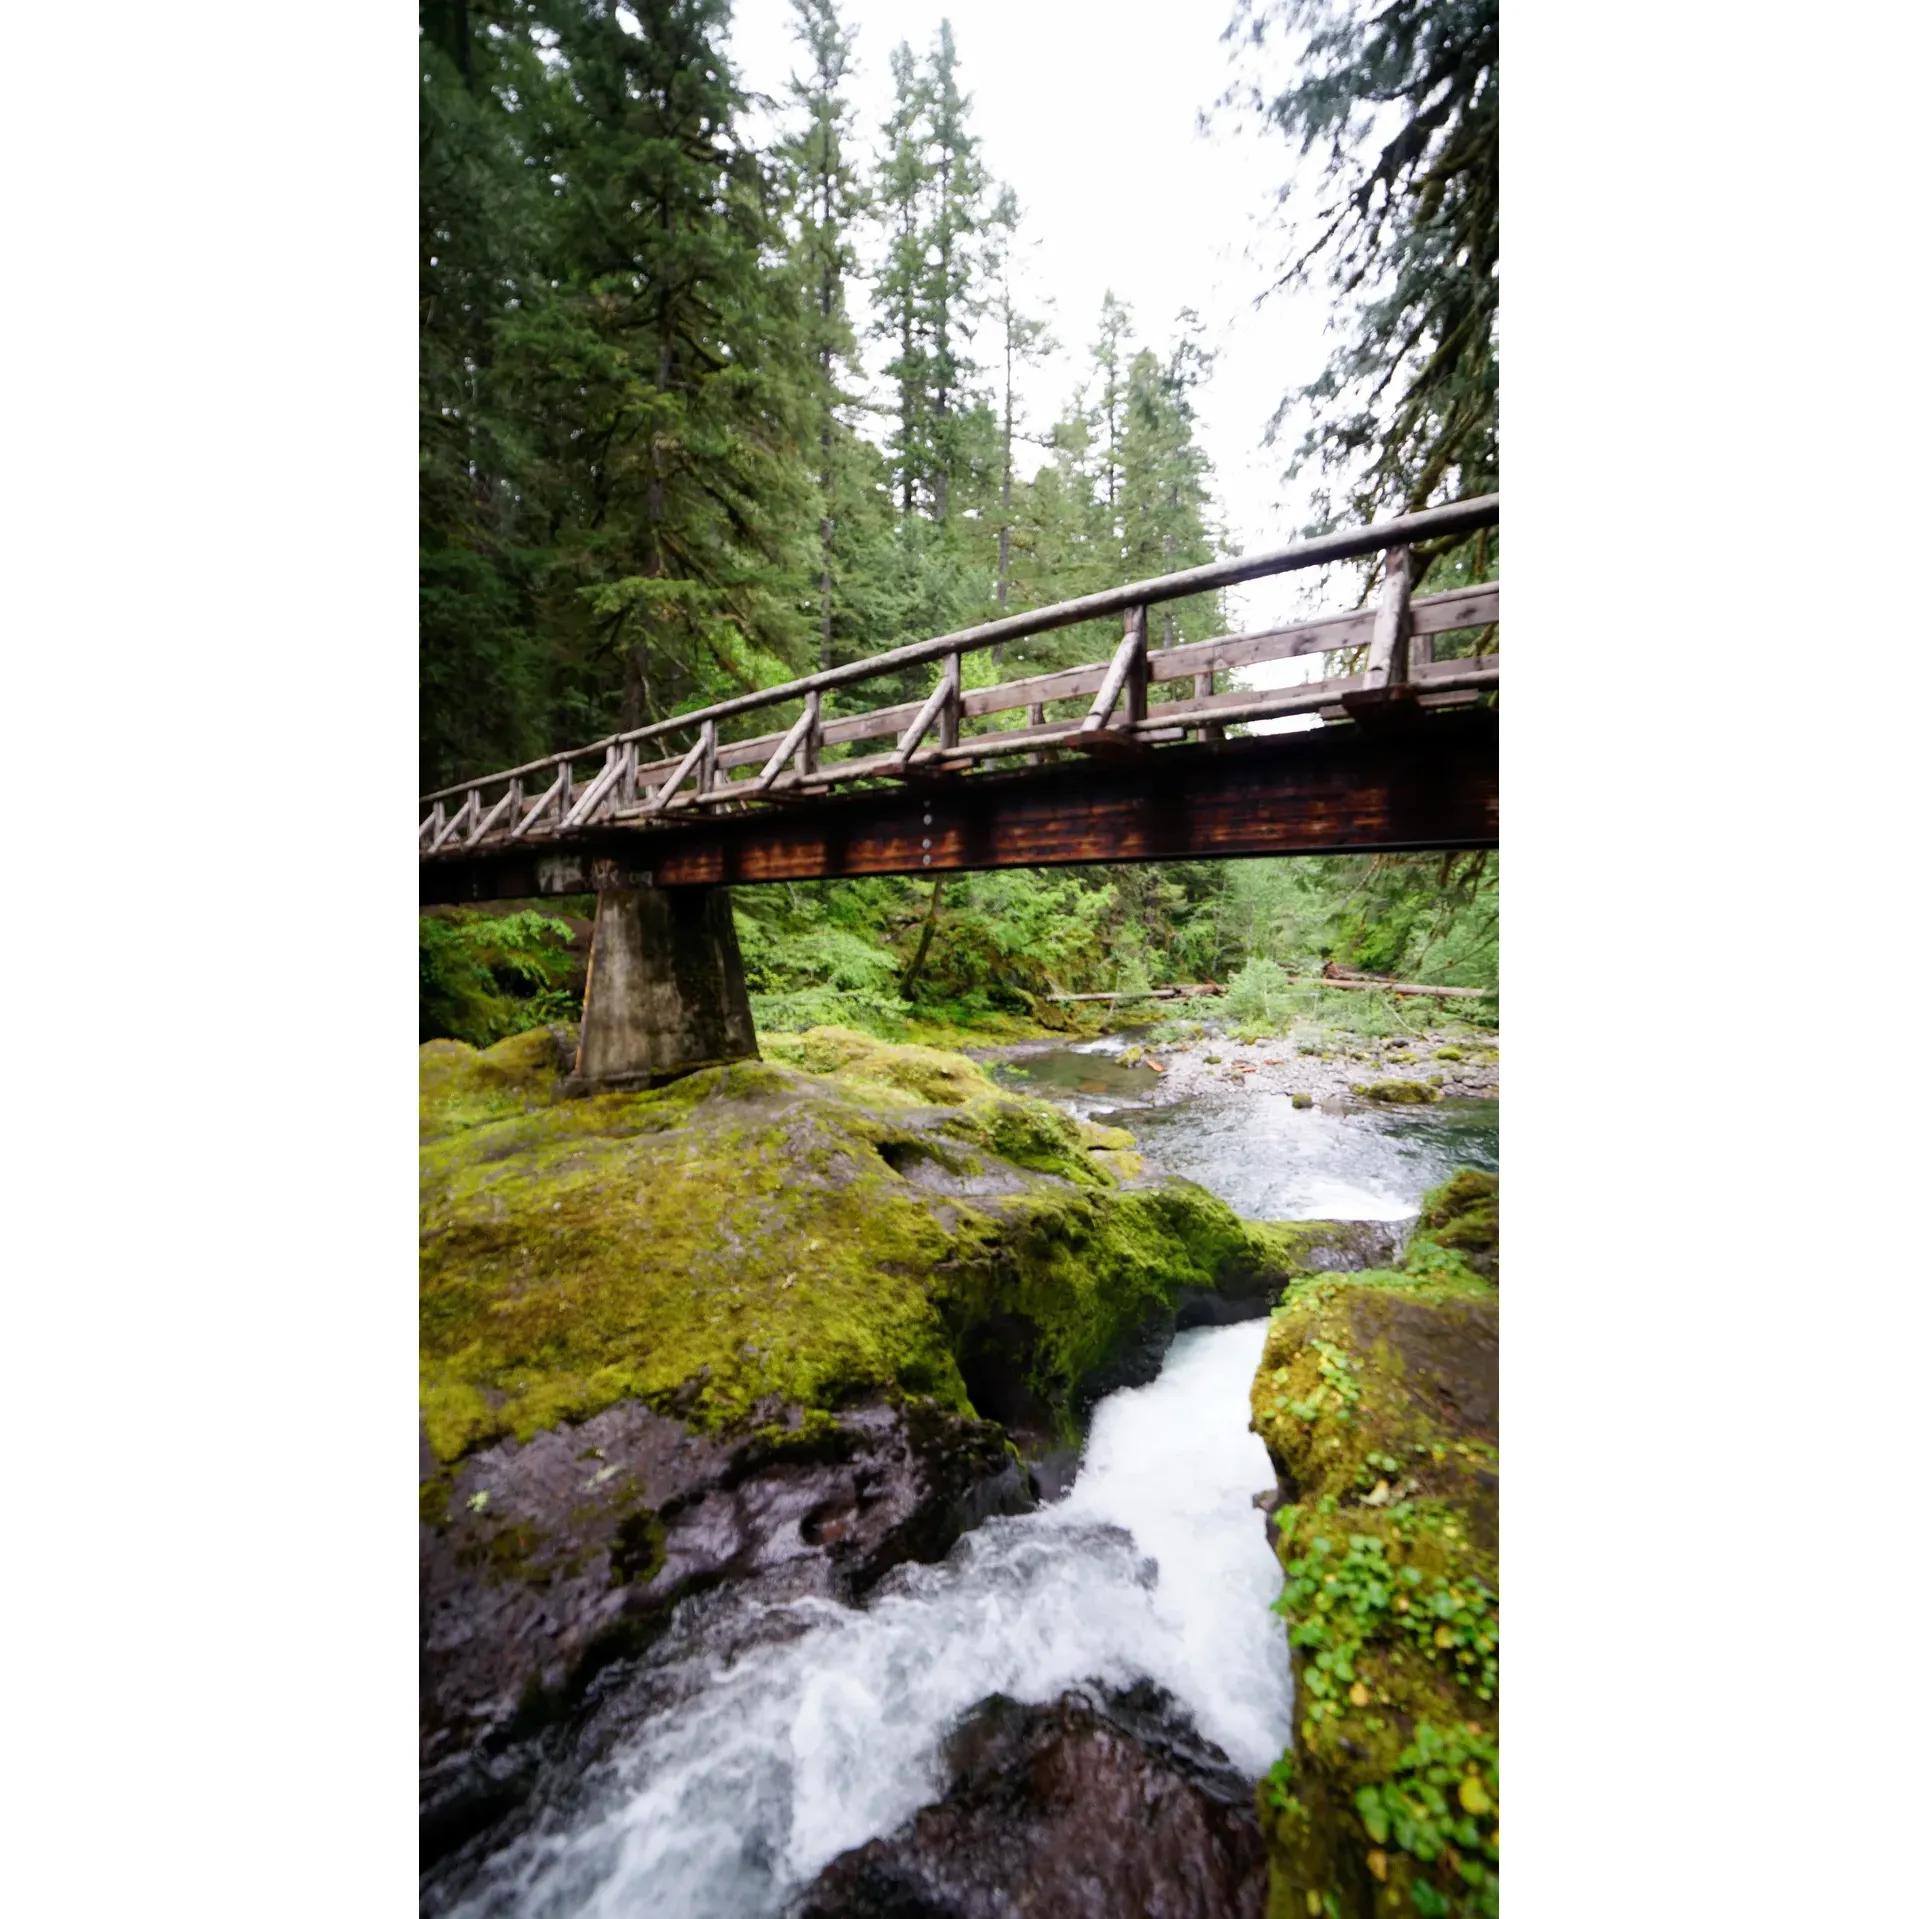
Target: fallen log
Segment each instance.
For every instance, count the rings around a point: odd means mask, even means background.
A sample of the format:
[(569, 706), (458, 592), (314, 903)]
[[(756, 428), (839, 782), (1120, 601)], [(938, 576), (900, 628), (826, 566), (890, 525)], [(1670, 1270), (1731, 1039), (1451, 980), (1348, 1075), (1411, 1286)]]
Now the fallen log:
[[(1288, 987), (1330, 987), (1345, 990), (1385, 990), (1396, 994), (1450, 997), (1484, 997), (1487, 989), (1408, 983), (1376, 978), (1340, 978), (1317, 975), (1290, 975), (1285, 977)], [(1140, 999), (1171, 1000), (1220, 995), (1224, 989), (1212, 983), (1193, 984), (1122, 992), (1103, 992), (1048, 995), (1053, 1003), (1088, 1001), (1111, 1002)]]
[(1099, 992), (1049, 995), (1049, 1000), (1055, 1003), (1090, 1001), (1110, 1002), (1135, 999), (1180, 999), (1221, 994), (1223, 989), (1211, 983), (1192, 984), (1121, 992)]
[(1488, 989), (1481, 989), (1409, 983), (1374, 979), (1346, 979), (1311, 975), (1301, 976), (1288, 976), (1288, 985), (1329, 987), (1353, 990), (1384, 990), (1400, 994), (1458, 997), (1483, 997)]

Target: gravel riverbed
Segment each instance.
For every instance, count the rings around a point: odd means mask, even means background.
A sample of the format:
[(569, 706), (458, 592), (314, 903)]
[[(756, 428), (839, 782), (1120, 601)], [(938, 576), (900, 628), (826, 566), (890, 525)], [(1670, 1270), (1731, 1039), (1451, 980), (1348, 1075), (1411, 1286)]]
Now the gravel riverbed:
[(1070, 1050), (1104, 1055), (1152, 1074), (1151, 1081), (1139, 1080), (1137, 1097), (1152, 1105), (1168, 1104), (1199, 1094), (1243, 1089), (1305, 1096), (1316, 1104), (1359, 1099), (1356, 1087), (1398, 1080), (1430, 1085), (1440, 1097), (1496, 1097), (1498, 1092), (1498, 1041), (1495, 1035), (1464, 1037), (1409, 1035), (1378, 1040), (1337, 1034), (1302, 1042), (1278, 1036), (1247, 1044), (1210, 1029), (1195, 1036), (1152, 1045), (1140, 1031), (1114, 1033), (1089, 1041), (1040, 1041), (976, 1050), (971, 1057), (1016, 1068), (1023, 1057)]

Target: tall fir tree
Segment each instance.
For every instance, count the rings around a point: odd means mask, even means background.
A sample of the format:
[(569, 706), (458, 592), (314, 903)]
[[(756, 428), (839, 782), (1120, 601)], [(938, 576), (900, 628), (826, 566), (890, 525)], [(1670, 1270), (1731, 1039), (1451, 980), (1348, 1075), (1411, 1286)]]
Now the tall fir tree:
[(1110, 526), (1117, 526), (1120, 428), (1125, 403), (1128, 357), (1126, 349), (1132, 337), (1132, 311), (1108, 289), (1103, 297), (1092, 355), (1095, 372), (1095, 405), (1099, 419), (1103, 499)]
[[(1317, 473), (1322, 512), (1339, 503), (1367, 518), (1420, 507), (1443, 495), (1488, 492), (1497, 487), (1498, 145), (1498, 0), (1401, 0), (1379, 9), (1349, 0), (1239, 0), (1228, 34), (1246, 67), (1225, 99), (1322, 162), (1320, 203), (1309, 227), (1296, 233), (1275, 290), (1319, 276), (1347, 303), (1333, 354), (1319, 378), (1286, 396), (1272, 422), (1275, 435), (1302, 412), (1307, 420), (1294, 468)], [(1268, 93), (1251, 74), (1276, 20), (1298, 37), (1283, 85)]]
[(807, 663), (798, 610), (814, 492), (804, 437), (809, 345), (791, 279), (762, 271), (781, 241), (767, 172), (737, 131), (745, 99), (722, 48), (727, 0), (547, 0), (550, 117), (539, 167), (553, 185), (556, 296), (515, 330), (539, 425), (554, 556), (546, 616), (580, 722), (634, 726)]
[(895, 108), (884, 125), (876, 200), (885, 235), (885, 254), (873, 288), (878, 337), (891, 351), (882, 371), (894, 390), (892, 448), (902, 521), (909, 521), (922, 509), (930, 491), (932, 462), (929, 441), (931, 389), (926, 303), (933, 180), (926, 147), (924, 86), (911, 47), (902, 41), (891, 56)]
[(969, 445), (964, 423), (975, 399), (970, 378), (978, 371), (968, 353), (980, 311), (976, 288), (986, 178), (969, 124), (971, 100), (959, 90), (957, 53), (950, 22), (942, 19), (925, 78), (926, 159), (934, 185), (925, 295), (929, 349), (928, 379), (931, 416), (928, 428), (932, 517), (940, 523), (947, 519), (952, 492), (967, 462)]
[(852, 36), (842, 25), (833, 0), (793, 0), (794, 32), (805, 56), (804, 68), (790, 79), (788, 103), (798, 127), (782, 148), (793, 228), (788, 262), (798, 281), (803, 334), (814, 375), (807, 397), (809, 443), (816, 445), (815, 476), (820, 496), (817, 579), (818, 667), (834, 663), (836, 593), (840, 549), (857, 541), (840, 537), (843, 524), (860, 515), (867, 504), (853, 467), (863, 464), (852, 446), (850, 380), (859, 372), (857, 343), (848, 305), (848, 288), (860, 269), (852, 234), (869, 201), (850, 148), (851, 112), (845, 88), (852, 61)]
[(541, 749), (546, 730), (547, 660), (537, 621), (542, 564), (541, 529), (526, 497), (524, 412), (500, 352), (502, 325), (515, 313), (542, 300), (543, 202), (522, 155), (519, 133), (526, 97), (542, 77), (526, 7), (510, 0), (429, 0), (420, 14), (419, 337), (419, 620), (421, 776), (429, 787), (530, 756)]
[(951, 628), (982, 613), (990, 593), (985, 555), (976, 550), (978, 497), (983, 477), (991, 471), (992, 422), (967, 349), (978, 318), (977, 262), (985, 178), (968, 124), (969, 102), (957, 85), (957, 57), (949, 24), (945, 23), (924, 67), (905, 43), (893, 53), (894, 109), (884, 126), (875, 197), (886, 245), (874, 286), (876, 337), (890, 354), (882, 370), (893, 391), (891, 451), (899, 504), (895, 581), (901, 640)]
[[(1148, 348), (1135, 355), (1128, 370), (1117, 457), (1119, 480), (1116, 529), (1122, 572), (1135, 580), (1203, 564), (1217, 556), (1217, 537), (1208, 517), (1210, 462), (1197, 438), (1193, 394), (1210, 374), (1214, 355), (1203, 346), (1202, 327), (1194, 310), (1182, 309), (1176, 341), (1165, 361)], [(1210, 638), (1224, 629), (1216, 594), (1207, 594), (1155, 608), (1151, 616), (1157, 644), (1164, 646)]]
[[(988, 288), (985, 309), (997, 338), (1001, 378), (997, 444), (998, 512), (995, 533), (994, 609), (1002, 615), (1015, 609), (1012, 589), (1015, 536), (1015, 447), (1025, 421), (1020, 399), (1022, 377), (1026, 369), (1053, 351), (1054, 343), (1043, 318), (1023, 311), (1017, 297), (1015, 256), (1023, 213), (1013, 189), (1002, 186), (987, 227), (988, 244), (985, 259)], [(1032, 545), (1030, 534), (1022, 543), (1029, 551)], [(995, 660), (1002, 658), (1003, 649), (995, 648)]]

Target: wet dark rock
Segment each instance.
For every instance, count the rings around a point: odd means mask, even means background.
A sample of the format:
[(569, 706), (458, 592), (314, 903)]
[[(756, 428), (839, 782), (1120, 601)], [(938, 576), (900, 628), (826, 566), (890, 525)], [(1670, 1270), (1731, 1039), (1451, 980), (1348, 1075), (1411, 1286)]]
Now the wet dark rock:
[[(1085, 1377), (1077, 1405), (1082, 1413), (1114, 1389), (1147, 1385), (1157, 1376), (1176, 1333), (1192, 1328), (1239, 1323), (1266, 1315), (1283, 1295), (1289, 1275), (1277, 1264), (1261, 1272), (1222, 1273), (1214, 1289), (1182, 1289), (1169, 1309), (1146, 1315), (1106, 1362)], [(1412, 1224), (1406, 1221), (1309, 1221), (1285, 1223), (1286, 1258), (1298, 1272), (1357, 1271), (1393, 1265), (1402, 1251)]]
[(1038, 1709), (995, 1695), (970, 1713), (946, 1744), (950, 1790), (902, 1829), (834, 1860), (793, 1907), (794, 1919), (1024, 1919), (1261, 1919), (1268, 1875), (1251, 1786), (1158, 1687), (1143, 1683), (1119, 1694), (1077, 1689)]
[(603, 1690), (595, 1677), (646, 1652), (685, 1598), (726, 1582), (785, 1598), (810, 1593), (852, 1600), (905, 1560), (938, 1560), (964, 1532), (994, 1514), (1027, 1510), (1035, 1503), (1027, 1471), (996, 1424), (961, 1419), (926, 1403), (857, 1405), (827, 1421), (768, 1406), (754, 1432), (731, 1438), (693, 1432), (682, 1422), (629, 1401), (581, 1422), (486, 1448), (462, 1463), (443, 1495), (444, 1511), (421, 1529), (421, 1855), (426, 1864), (467, 1843), (523, 1803), (542, 1767), (553, 1764)]

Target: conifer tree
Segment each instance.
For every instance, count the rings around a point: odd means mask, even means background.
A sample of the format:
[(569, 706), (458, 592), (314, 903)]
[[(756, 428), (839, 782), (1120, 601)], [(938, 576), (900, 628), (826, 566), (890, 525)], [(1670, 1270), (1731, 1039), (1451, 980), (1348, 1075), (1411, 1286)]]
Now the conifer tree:
[(858, 372), (857, 343), (848, 310), (848, 286), (860, 269), (852, 232), (869, 199), (849, 149), (850, 109), (844, 89), (852, 58), (852, 36), (843, 28), (832, 0), (793, 0), (795, 30), (806, 57), (805, 70), (791, 78), (789, 99), (799, 127), (783, 148), (795, 231), (788, 258), (798, 280), (807, 354), (816, 374), (809, 395), (809, 441), (817, 447), (815, 470), (820, 499), (817, 618), (819, 667), (831, 666), (834, 660), (836, 541), (842, 521), (863, 515), (867, 502), (848, 468), (856, 461), (847, 416), (853, 402), (846, 382)]
[[(1119, 489), (1116, 530), (1123, 576), (1136, 579), (1204, 564), (1216, 557), (1216, 539), (1205, 512), (1211, 500), (1205, 485), (1212, 466), (1196, 437), (1193, 392), (1209, 376), (1214, 355), (1203, 346), (1200, 319), (1191, 309), (1182, 309), (1176, 341), (1166, 361), (1148, 348), (1134, 356), (1128, 371), (1118, 451)], [(1209, 638), (1223, 629), (1216, 596), (1210, 594), (1156, 608), (1152, 616), (1159, 646)]]
[(790, 279), (761, 270), (780, 239), (766, 169), (737, 133), (743, 96), (721, 47), (727, 0), (548, 0), (542, 11), (557, 40), (550, 54), (548, 142), (537, 163), (554, 185), (555, 298), (516, 330), (544, 442), (546, 489), (556, 551), (547, 619), (571, 672), (571, 696), (581, 722), (635, 725), (803, 664), (804, 635), (797, 609), (813, 491), (803, 439), (808, 345)]
[(877, 198), (887, 232), (886, 256), (874, 289), (881, 333), (893, 352), (883, 372), (895, 384), (897, 429), (894, 444), (903, 517), (923, 513), (944, 524), (956, 480), (962, 480), (974, 450), (969, 418), (979, 400), (969, 348), (980, 315), (979, 276), (986, 178), (969, 125), (970, 99), (958, 90), (956, 50), (949, 23), (942, 21), (938, 40), (923, 70), (904, 42), (892, 56), (896, 108), (886, 124)]
[[(1043, 320), (1022, 311), (1015, 298), (1014, 256), (1022, 214), (1013, 189), (1002, 186), (988, 226), (988, 247), (985, 259), (989, 285), (986, 308), (998, 340), (1002, 380), (998, 426), (999, 511), (996, 532), (994, 603), (999, 614), (1011, 611), (1012, 555), (1014, 545), (1015, 445), (1024, 416), (1019, 401), (1019, 379), (1024, 369), (1053, 350), (1054, 343)], [(995, 660), (1002, 658), (1004, 649), (995, 648)]]
[(1296, 235), (1276, 287), (1319, 276), (1339, 293), (1349, 315), (1329, 364), (1317, 379), (1285, 398), (1271, 425), (1275, 434), (1300, 410), (1308, 417), (1294, 470), (1317, 469), (1327, 510), (1335, 488), (1366, 518), (1417, 508), (1445, 494), (1475, 494), (1497, 487), (1498, 143), (1498, 0), (1400, 0), (1378, 9), (1347, 0), (1239, 0), (1229, 34), (1250, 64), (1277, 19), (1305, 40), (1283, 86), (1269, 94), (1250, 76), (1230, 89), (1225, 100), (1293, 140), (1303, 156), (1323, 155), (1322, 197), (1312, 227)]
[(537, 618), (541, 559), (538, 517), (529, 511), (522, 479), (526, 452), (517, 398), (499, 351), (501, 326), (515, 309), (540, 300), (541, 201), (522, 161), (515, 125), (526, 94), (542, 73), (522, 8), (510, 0), (431, 0), (421, 10), (419, 233), (420, 550), (419, 571), (421, 774), (429, 787), (539, 752), (545, 731), (546, 671)]
[(882, 129), (885, 144), (878, 170), (877, 202), (886, 233), (885, 256), (873, 290), (881, 338), (892, 350), (882, 372), (895, 389), (893, 450), (902, 521), (910, 521), (929, 492), (932, 462), (928, 436), (931, 380), (925, 305), (933, 179), (926, 152), (924, 88), (911, 47), (903, 42), (893, 51), (894, 110)]
[(925, 79), (926, 160), (934, 185), (925, 298), (929, 352), (927, 373), (932, 411), (928, 434), (933, 519), (945, 522), (954, 480), (965, 462), (966, 439), (959, 422), (973, 400), (968, 378), (977, 370), (967, 353), (978, 316), (975, 278), (986, 179), (968, 123), (971, 101), (958, 90), (956, 49), (949, 20), (942, 20)]
[(1118, 502), (1120, 424), (1124, 405), (1128, 357), (1125, 349), (1132, 336), (1132, 311), (1108, 289), (1103, 297), (1093, 352), (1096, 382), (1095, 404), (1101, 426), (1102, 490), (1109, 527), (1116, 518)]

